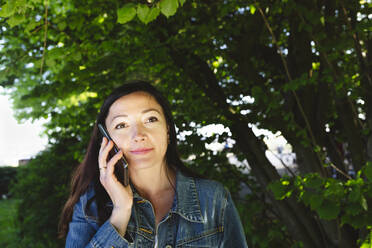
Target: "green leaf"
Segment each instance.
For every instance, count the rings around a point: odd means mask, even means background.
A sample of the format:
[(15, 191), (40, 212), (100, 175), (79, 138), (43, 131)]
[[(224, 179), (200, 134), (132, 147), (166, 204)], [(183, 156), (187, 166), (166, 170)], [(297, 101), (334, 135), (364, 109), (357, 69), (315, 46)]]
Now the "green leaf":
[(179, 0), (180, 6), (183, 6), (186, 1), (187, 0)]
[(268, 188), (273, 192), (274, 196), (277, 200), (281, 200), (285, 199), (285, 198), (290, 196), (290, 194), (288, 194), (290, 191), (289, 187), (287, 183), (283, 183), (283, 181), (277, 181), (270, 184), (269, 184)]
[(361, 196), (361, 194), (360, 187), (353, 187), (348, 196), (348, 200), (352, 202), (358, 202), (360, 200)]
[(48, 57), (52, 59), (61, 59), (65, 54), (65, 52), (63, 48), (60, 48), (56, 47), (48, 51)]
[(323, 184), (323, 183), (322, 179), (314, 175), (309, 176), (304, 179), (304, 184), (306, 187), (310, 187), (311, 188), (320, 190)]
[(329, 220), (334, 219), (337, 217), (340, 211), (340, 207), (337, 203), (329, 201), (325, 201), (317, 210), (317, 212), (319, 215), (321, 219)]
[(67, 25), (65, 21), (61, 21), (63, 22), (59, 22), (57, 25), (59, 29), (59, 30), (63, 31), (66, 27)]
[(250, 8), (250, 13), (253, 15), (256, 11), (256, 7), (253, 5), (251, 5)]
[(146, 24), (147, 24), (147, 16), (150, 11), (150, 9), (147, 5), (143, 4), (138, 4), (137, 9), (137, 15), (141, 22), (142, 22)]
[(163, 0), (161, 1), (160, 2), (160, 9), (163, 15), (164, 14), (167, 18), (175, 14), (177, 10), (178, 6), (178, 0)]
[(320, 21), (323, 26), (325, 25), (325, 19), (323, 15), (321, 18), (320, 16)]
[(156, 19), (160, 13), (160, 9), (158, 8), (151, 8), (148, 17), (149, 22), (150, 22)]
[(366, 220), (365, 216), (361, 215), (354, 215), (356, 216), (346, 214), (341, 216), (341, 223), (342, 225), (347, 223), (348, 224), (352, 225), (353, 227), (357, 229), (362, 227), (366, 225)]
[(137, 15), (141, 22), (147, 24), (152, 21), (156, 19), (160, 12), (160, 9), (155, 7), (154, 8), (150, 8), (146, 5), (143, 4), (139, 4), (137, 8)]
[(361, 200), (361, 204), (362, 208), (366, 211), (368, 211), (368, 206), (366, 198), (362, 196)]
[(369, 181), (372, 181), (372, 166), (370, 163), (366, 165), (364, 169), (364, 173)]
[(335, 197), (340, 198), (342, 198), (344, 195), (344, 189), (341, 182), (337, 181), (333, 179), (328, 179), (327, 183), (326, 184), (326, 189), (323, 193), (326, 198), (328, 197), (332, 197), (334, 199)]
[(30, 24), (29, 22), (25, 28), (25, 32), (29, 32), (36, 28), (40, 23), (39, 22), (31, 21)]
[(117, 10), (117, 22), (121, 24), (124, 24), (130, 21), (135, 17), (136, 13), (136, 5), (132, 3), (127, 3), (129, 4), (126, 4), (121, 8)]
[(310, 204), (311, 196), (314, 194), (309, 191), (303, 191), (301, 195), (301, 198), (305, 205), (309, 205)]
[(15, 6), (16, 7), (14, 3), (16, 1), (8, 1), (7, 3), (2, 6), (1, 7), (0, 13), (0, 17), (9, 17), (13, 15), (15, 10)]
[(5, 70), (1, 70), (0, 73), (0, 83), (6, 79), (7, 78), (7, 74)]
[(55, 66), (56, 64), (55, 60), (49, 57), (48, 56), (46, 60), (45, 61), (45, 62), (48, 67), (52, 67), (51, 68)]
[(315, 210), (320, 209), (318, 208), (322, 205), (324, 198), (320, 195), (316, 194), (312, 194), (314, 195), (311, 195), (310, 199), (310, 203), (311, 209)]
[(79, 61), (81, 60), (82, 56), (80, 52), (75, 52), (77, 53), (73, 53), (72, 56), (73, 59), (78, 62)]
[(345, 214), (352, 216), (355, 216), (359, 214), (360, 212), (361, 214), (362, 209), (360, 204), (358, 203), (360, 202), (354, 203), (350, 202), (352, 203), (346, 203), (348, 204), (344, 207), (343, 208), (343, 212), (344, 210)]
[(9, 27), (13, 27), (20, 24), (25, 21), (25, 16), (20, 14), (16, 14), (12, 16), (7, 20), (7, 23), (11, 26)]
[(40, 68), (42, 63), (42, 59), (39, 59), (34, 62), (34, 67), (36, 68)]
[(371, 244), (367, 243), (363, 243), (360, 248), (370, 248), (371, 246)]

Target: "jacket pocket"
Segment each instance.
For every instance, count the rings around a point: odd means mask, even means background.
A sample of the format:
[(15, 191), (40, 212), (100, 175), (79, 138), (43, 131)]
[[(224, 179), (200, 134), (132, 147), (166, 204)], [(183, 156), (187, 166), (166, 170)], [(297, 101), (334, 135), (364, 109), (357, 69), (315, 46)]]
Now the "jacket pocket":
[(191, 247), (207, 248), (212, 247), (218, 247), (219, 242), (222, 228), (214, 228), (216, 229), (205, 230), (198, 234), (195, 233), (189, 236), (190, 237), (185, 237), (181, 240), (177, 241), (176, 247), (182, 248)]

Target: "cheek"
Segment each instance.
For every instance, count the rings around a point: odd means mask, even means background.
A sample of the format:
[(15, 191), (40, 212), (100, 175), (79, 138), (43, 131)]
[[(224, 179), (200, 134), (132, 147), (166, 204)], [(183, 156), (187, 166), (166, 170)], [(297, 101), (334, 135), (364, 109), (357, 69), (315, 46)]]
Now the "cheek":
[(165, 153), (167, 149), (168, 144), (168, 140), (167, 133), (166, 133), (162, 135), (161, 135), (158, 140), (159, 140), (159, 145), (161, 146), (161, 150)]
[(129, 136), (124, 134), (119, 134), (112, 137), (112, 138), (115, 143), (119, 148), (124, 150), (128, 149), (129, 145)]
[(154, 145), (160, 151), (166, 150), (167, 148), (167, 130), (165, 130), (162, 128), (160, 129), (159, 127), (159, 129), (151, 131), (151, 135), (148, 137), (151, 137), (151, 141), (152, 145)]

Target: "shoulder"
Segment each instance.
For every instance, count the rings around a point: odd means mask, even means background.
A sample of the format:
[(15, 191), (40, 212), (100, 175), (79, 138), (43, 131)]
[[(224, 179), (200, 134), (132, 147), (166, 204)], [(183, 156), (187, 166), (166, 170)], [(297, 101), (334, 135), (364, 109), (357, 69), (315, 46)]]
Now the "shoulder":
[(177, 176), (177, 189), (182, 191), (187, 190), (192, 191), (188, 193), (194, 193), (192, 192), (196, 191), (198, 198), (202, 200), (201, 198), (205, 199), (216, 198), (214, 197), (219, 197), (220, 199), (225, 198), (229, 195), (228, 191), (223, 185), (223, 184), (214, 180), (200, 178), (196, 177), (192, 177), (185, 175), (182, 173), (178, 173)]
[(213, 227), (219, 227), (223, 225), (224, 214), (226, 209), (229, 204), (230, 198), (230, 194), (227, 188), (223, 186), (223, 184), (217, 181), (213, 180), (197, 178), (192, 177), (189, 181), (194, 183), (194, 187), (189, 188), (194, 188), (195, 192), (195, 196), (197, 200), (200, 212), (202, 214), (204, 221)]
[(221, 183), (217, 181), (211, 180), (206, 179), (194, 178), (195, 183), (199, 201), (202, 211), (208, 211), (213, 209), (213, 212), (219, 212), (222, 214), (228, 203), (230, 198), (230, 194), (227, 188)]
[(193, 178), (194, 179), (196, 188), (200, 196), (205, 197), (211, 197), (211, 196), (215, 197), (219, 197), (223, 198), (227, 196), (227, 191), (228, 191), (220, 182), (212, 180), (207, 179)]
[(186, 181), (190, 184), (189, 189), (191, 194), (195, 193), (195, 197), (196, 197), (202, 212), (203, 211), (211, 211), (215, 212), (217, 210), (223, 211), (230, 197), (230, 194), (227, 188), (223, 186), (223, 184), (219, 182), (214, 180), (198, 178), (194, 177), (186, 177)]
[(93, 184), (91, 183), (82, 195), (80, 195), (79, 202), (77, 203), (81, 204), (82, 207), (86, 207), (88, 203), (90, 200), (91, 199), (95, 196), (95, 192)]
[(85, 218), (86, 219), (92, 221), (98, 221), (98, 217), (97, 206), (95, 199), (95, 194), (96, 196), (95, 190), (93, 184), (90, 184), (86, 190), (80, 197), (77, 203), (76, 203), (74, 211), (79, 211)]

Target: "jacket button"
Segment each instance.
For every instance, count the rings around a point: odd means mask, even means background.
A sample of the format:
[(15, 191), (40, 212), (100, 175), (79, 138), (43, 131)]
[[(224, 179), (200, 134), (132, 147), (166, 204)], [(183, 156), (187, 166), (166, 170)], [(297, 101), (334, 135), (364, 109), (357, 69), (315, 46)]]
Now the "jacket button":
[(172, 246), (170, 245), (166, 245), (165, 248), (172, 248)]

